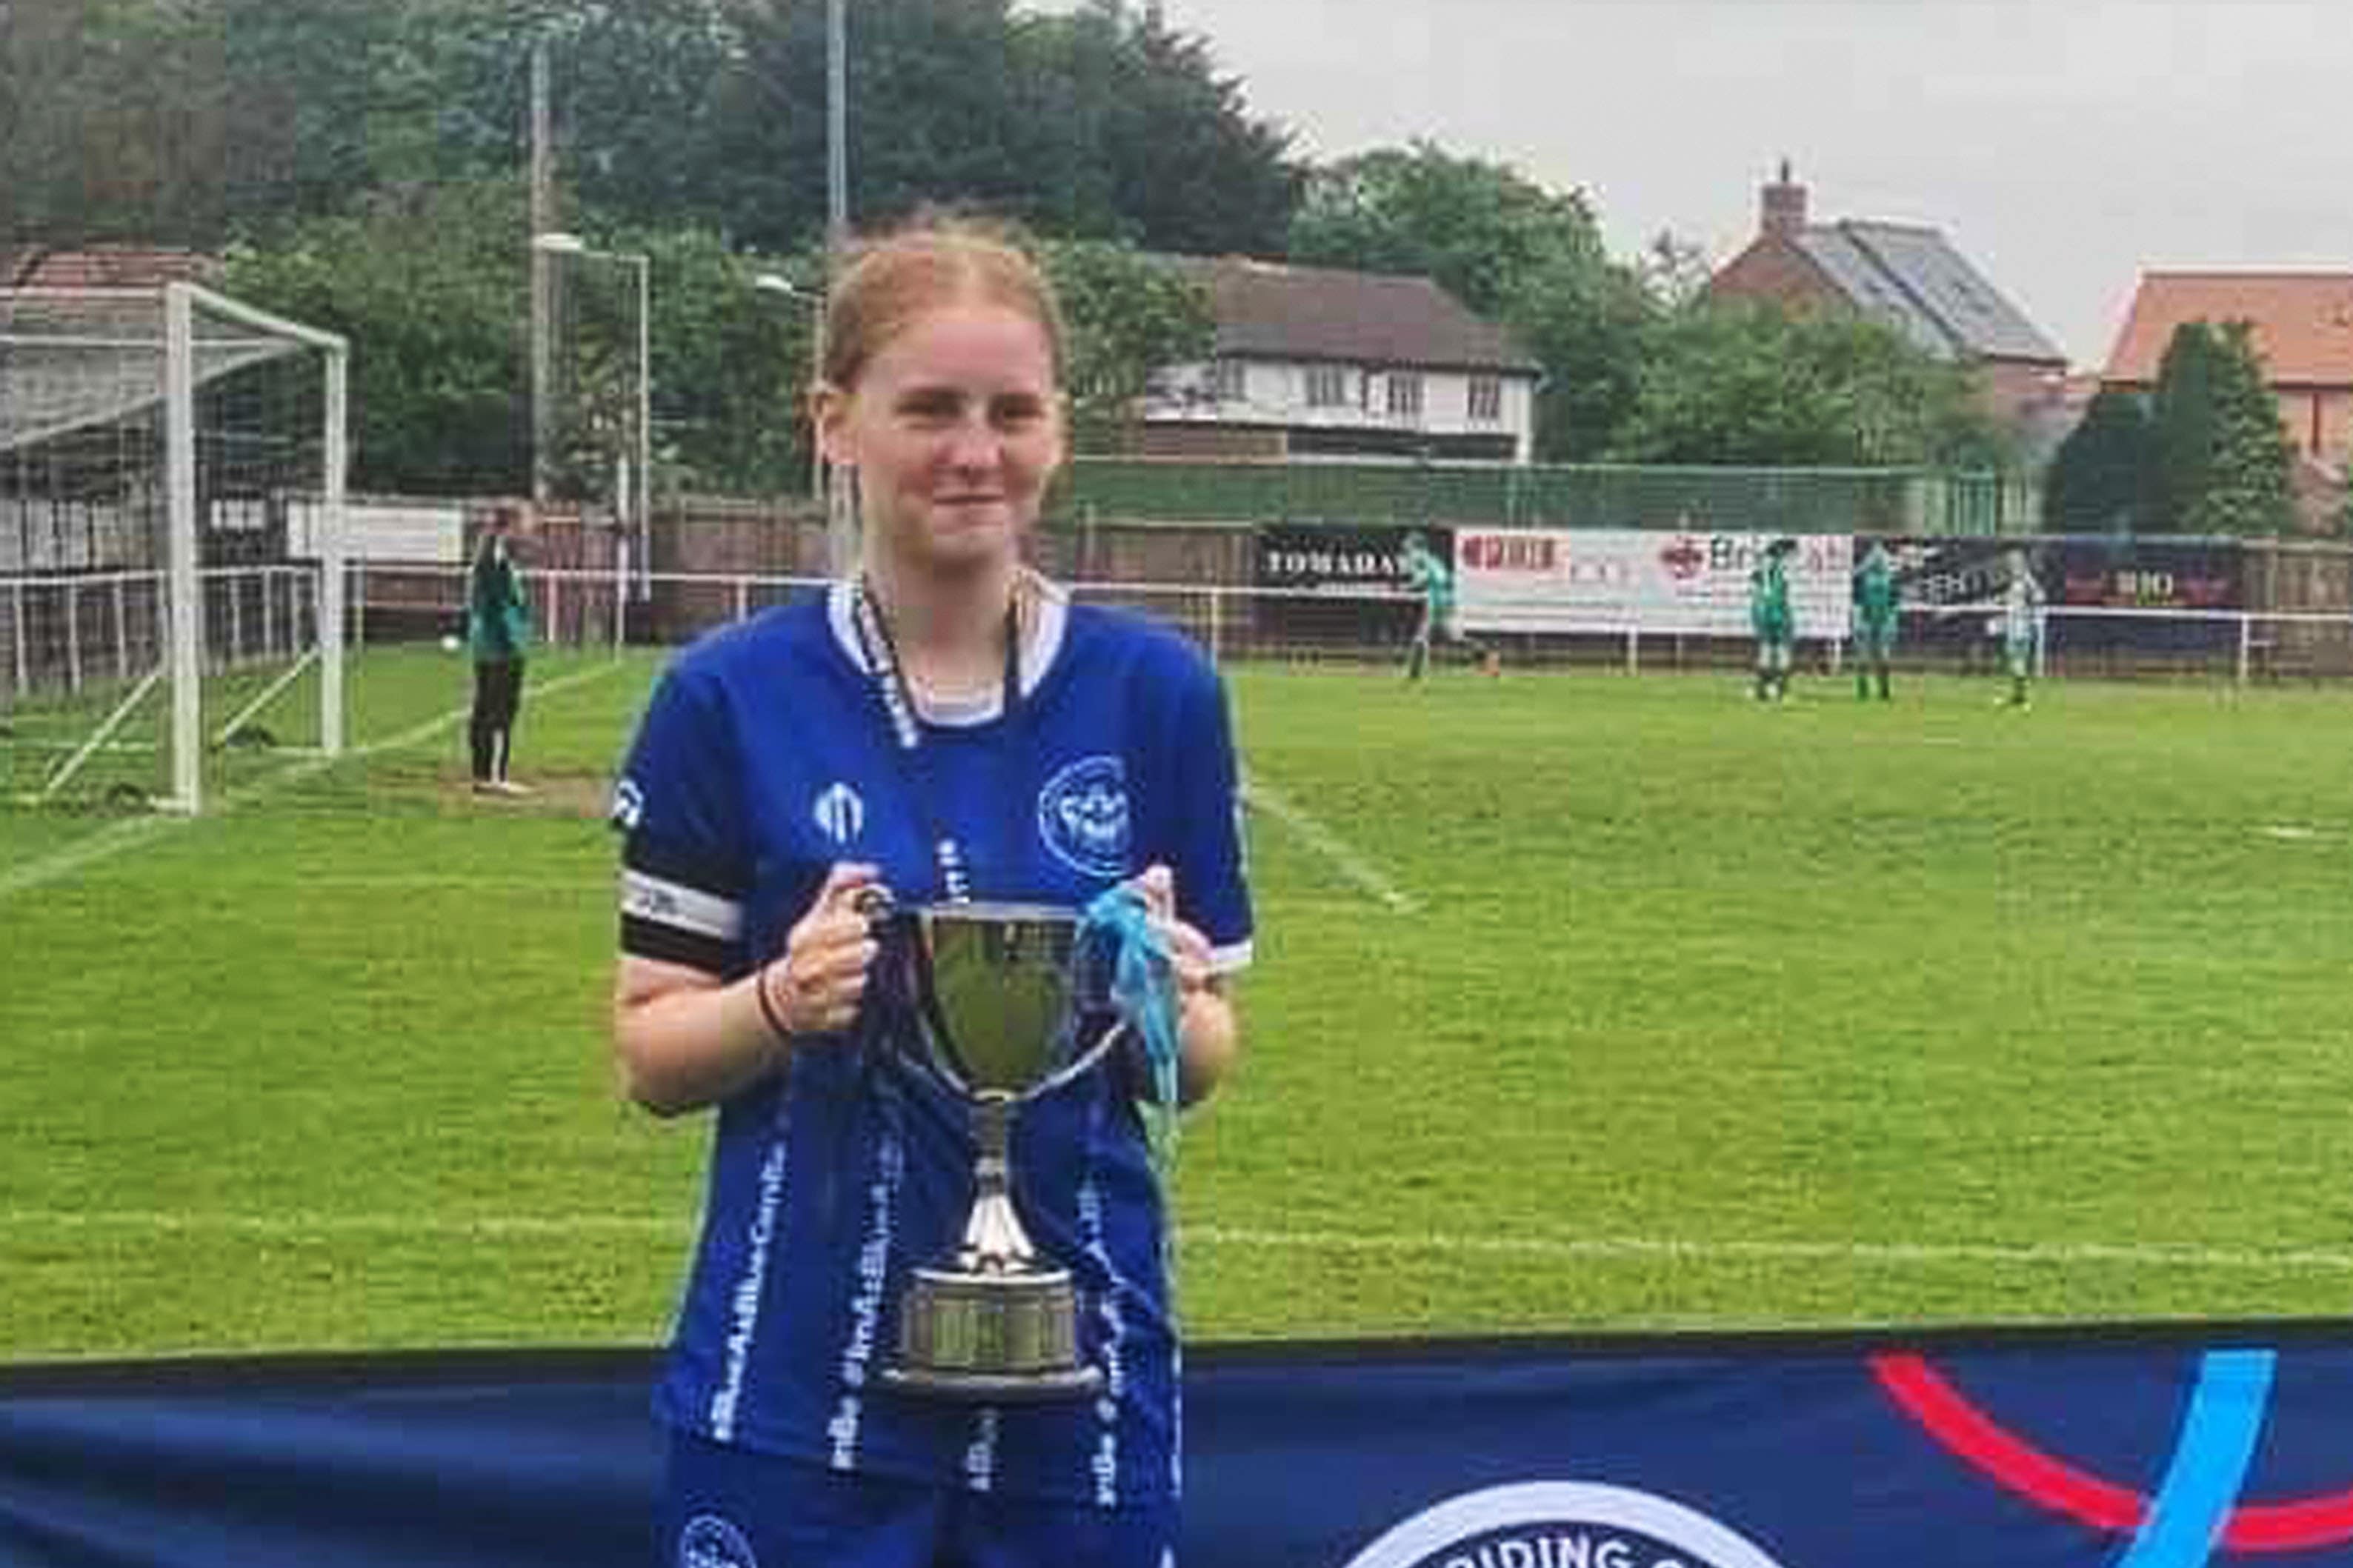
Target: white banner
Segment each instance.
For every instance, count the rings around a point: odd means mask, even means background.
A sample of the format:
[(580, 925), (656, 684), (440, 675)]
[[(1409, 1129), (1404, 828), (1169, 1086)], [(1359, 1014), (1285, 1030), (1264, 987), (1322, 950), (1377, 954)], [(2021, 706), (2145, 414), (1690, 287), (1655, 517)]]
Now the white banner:
[[(1643, 632), (1749, 637), (1748, 578), (1765, 546), (1780, 534), (1639, 531), (1518, 531), (1459, 529), (1454, 537), (1459, 625), (1469, 632), (1576, 633)], [(1787, 570), (1798, 637), (1841, 640), (1850, 634), (1852, 542), (1849, 535), (1797, 535)]]

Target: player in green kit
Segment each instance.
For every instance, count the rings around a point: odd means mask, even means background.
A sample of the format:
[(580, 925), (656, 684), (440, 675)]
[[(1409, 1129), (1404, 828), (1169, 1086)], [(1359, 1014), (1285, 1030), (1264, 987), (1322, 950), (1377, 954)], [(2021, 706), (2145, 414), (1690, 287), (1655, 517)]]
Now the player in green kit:
[(1893, 563), (1883, 542), (1873, 540), (1852, 576), (1852, 615), (1856, 693), (1859, 700), (1868, 699), (1873, 677), (1880, 700), (1890, 700), (1890, 664), (1898, 627), (1897, 584)]
[(1794, 539), (1778, 537), (1765, 547), (1748, 579), (1749, 616), (1756, 640), (1756, 678), (1754, 694), (1757, 701), (1785, 700), (1793, 654), (1794, 623), (1787, 571), (1787, 557), (1797, 549)]
[(1500, 675), (1500, 659), (1494, 652), (1464, 635), (1456, 625), (1453, 574), (1448, 563), (1430, 551), (1419, 531), (1406, 535), (1401, 563), (1408, 588), (1422, 596), (1423, 603), (1409, 647), (1406, 675), (1409, 680), (1419, 680), (1428, 667), (1434, 637), (1468, 647), (1478, 656), (1482, 670), (1490, 676)]

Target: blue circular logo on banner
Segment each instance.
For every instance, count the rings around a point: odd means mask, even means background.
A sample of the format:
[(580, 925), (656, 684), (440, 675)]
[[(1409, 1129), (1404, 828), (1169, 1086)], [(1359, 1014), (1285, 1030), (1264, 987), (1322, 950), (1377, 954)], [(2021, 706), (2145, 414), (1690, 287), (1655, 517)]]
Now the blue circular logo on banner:
[(1352, 1559), (1345, 1568), (1536, 1568), (1556, 1563), (1593, 1563), (1598, 1568), (1781, 1568), (1767, 1553), (1736, 1531), (1682, 1504), (1638, 1490), (1594, 1483), (1538, 1481), (1499, 1486), (1450, 1499), (1397, 1525)]

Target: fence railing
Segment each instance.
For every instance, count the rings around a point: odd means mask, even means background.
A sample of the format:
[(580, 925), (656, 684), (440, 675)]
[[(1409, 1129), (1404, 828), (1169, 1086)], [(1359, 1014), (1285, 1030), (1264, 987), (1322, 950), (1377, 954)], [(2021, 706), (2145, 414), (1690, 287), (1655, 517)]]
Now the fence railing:
[[(2044, 611), (2043, 660), (2059, 677), (2340, 679), (2353, 676), (2353, 620), (2343, 613), (2054, 605)], [(1419, 598), (1403, 591), (1308, 591), (1208, 584), (1134, 581), (1070, 584), (1078, 601), (1124, 605), (1176, 625), (1219, 660), (1379, 661), (1401, 657), (1419, 616)], [(131, 572), (0, 579), (0, 695), (11, 700), (132, 684), (154, 669), (164, 655), (166, 605), (159, 573)], [(539, 640), (564, 648), (676, 645), (820, 586), (821, 579), (785, 574), (655, 573), (620, 583), (610, 571), (543, 570), (526, 573)], [(204, 573), (206, 668), (281, 660), (318, 646), (318, 578), (314, 566), (214, 568)], [(1624, 624), (1568, 632), (1475, 634), (1517, 668), (1608, 666), (1631, 670), (1726, 667), (1746, 661), (1749, 640), (1735, 627), (1715, 634), (1656, 629), (1630, 616)], [(349, 647), (438, 641), (462, 634), (465, 572), (458, 567), (353, 565), (347, 590)], [(1997, 605), (1907, 605), (1896, 658), (1905, 668), (1967, 671), (2000, 664)], [(1800, 643), (1800, 659), (1831, 670), (1844, 660), (1841, 641)]]

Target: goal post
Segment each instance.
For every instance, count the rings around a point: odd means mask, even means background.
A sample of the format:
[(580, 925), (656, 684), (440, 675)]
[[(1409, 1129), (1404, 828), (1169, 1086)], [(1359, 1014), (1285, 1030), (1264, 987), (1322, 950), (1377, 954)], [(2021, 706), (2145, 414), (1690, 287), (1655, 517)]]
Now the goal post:
[(94, 802), (193, 813), (275, 751), (336, 756), (344, 748), (344, 533), (348, 346), (340, 335), (283, 319), (192, 282), (143, 289), (0, 290), (0, 802), (84, 805)]

